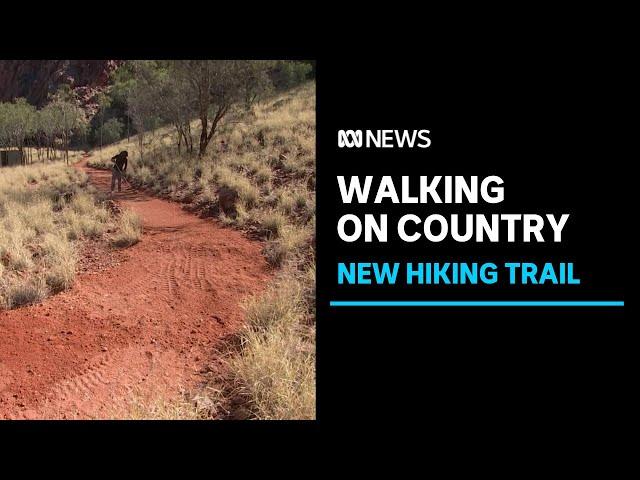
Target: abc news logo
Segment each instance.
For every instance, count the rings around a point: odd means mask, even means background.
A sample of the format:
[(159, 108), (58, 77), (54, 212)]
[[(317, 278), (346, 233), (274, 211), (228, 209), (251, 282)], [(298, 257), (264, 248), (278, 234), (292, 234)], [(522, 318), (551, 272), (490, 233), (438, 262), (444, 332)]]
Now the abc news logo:
[(430, 130), (421, 130), (338, 130), (338, 148), (344, 148), (427, 148), (431, 145), (431, 141), (429, 137)]

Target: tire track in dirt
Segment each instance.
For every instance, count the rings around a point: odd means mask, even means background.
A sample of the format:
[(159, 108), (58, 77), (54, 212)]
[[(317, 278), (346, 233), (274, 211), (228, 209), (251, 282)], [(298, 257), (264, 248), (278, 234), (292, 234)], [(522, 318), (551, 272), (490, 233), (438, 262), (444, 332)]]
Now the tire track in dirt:
[[(79, 275), (73, 289), (50, 298), (38, 305), (0, 313), (0, 418), (113, 418), (125, 414), (134, 400), (172, 399), (201, 382), (201, 370), (215, 359), (214, 348), (241, 326), (243, 317), (239, 302), (246, 296), (260, 291), (269, 279), (268, 267), (261, 254), (261, 244), (243, 237), (239, 232), (219, 226), (215, 221), (200, 219), (184, 211), (176, 204), (156, 198), (123, 185), (123, 192), (114, 196), (120, 205), (139, 214), (143, 218), (144, 234), (141, 242), (123, 252), (124, 261), (104, 271)], [(93, 184), (102, 191), (109, 191), (110, 172), (91, 169), (83, 162), (76, 167), (87, 171)]]

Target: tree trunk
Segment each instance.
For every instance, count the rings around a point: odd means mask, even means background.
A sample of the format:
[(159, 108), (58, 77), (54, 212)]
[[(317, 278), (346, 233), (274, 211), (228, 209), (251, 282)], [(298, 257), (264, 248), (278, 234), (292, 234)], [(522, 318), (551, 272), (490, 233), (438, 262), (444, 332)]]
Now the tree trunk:
[(65, 133), (64, 138), (64, 158), (67, 164), (69, 164), (69, 156), (68, 152), (69, 148), (69, 137), (68, 133)]
[(138, 134), (139, 139), (139, 143), (140, 157), (141, 163), (143, 160), (143, 134), (141, 133)]
[(221, 105), (218, 109), (212, 121), (210, 130), (207, 133), (207, 125), (208, 119), (205, 114), (204, 121), (201, 116), (201, 122), (202, 128), (200, 140), (200, 149), (199, 156), (202, 157), (206, 152), (207, 147), (210, 141), (214, 135), (217, 129), (219, 123), (226, 113), (228, 109), (228, 105)]
[(199, 146), (199, 157), (203, 157), (205, 155), (207, 147), (209, 142), (209, 138), (207, 134), (208, 132), (208, 119), (206, 113), (200, 118), (201, 122), (201, 132)]

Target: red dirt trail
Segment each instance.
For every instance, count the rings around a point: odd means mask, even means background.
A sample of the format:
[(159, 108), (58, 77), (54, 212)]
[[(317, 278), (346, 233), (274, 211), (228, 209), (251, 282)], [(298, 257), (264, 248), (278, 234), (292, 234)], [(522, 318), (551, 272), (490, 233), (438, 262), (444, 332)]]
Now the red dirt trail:
[[(143, 218), (144, 234), (141, 243), (123, 251), (121, 262), (103, 271), (80, 274), (71, 290), (54, 296), (37, 305), (0, 313), (0, 418), (116, 418), (127, 415), (133, 402), (153, 402), (161, 398), (171, 400), (203, 381), (200, 372), (215, 361), (214, 348), (242, 325), (243, 317), (239, 302), (245, 297), (262, 289), (269, 278), (267, 265), (262, 256), (260, 243), (249, 240), (236, 231), (220, 227), (215, 221), (200, 219), (184, 211), (176, 204), (133, 190), (123, 182), (123, 192), (114, 196), (122, 207), (136, 212)], [(77, 167), (86, 171), (97, 188), (107, 192), (110, 185), (110, 172), (88, 168), (84, 160)]]

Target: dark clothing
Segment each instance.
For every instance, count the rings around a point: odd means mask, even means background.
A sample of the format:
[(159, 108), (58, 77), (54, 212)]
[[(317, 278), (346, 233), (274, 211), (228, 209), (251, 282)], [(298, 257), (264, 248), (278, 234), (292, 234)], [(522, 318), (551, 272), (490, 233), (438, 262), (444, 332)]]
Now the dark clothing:
[(118, 170), (121, 172), (125, 172), (128, 164), (127, 156), (122, 154), (119, 154), (114, 156), (111, 160), (113, 161), (115, 165), (114, 170)]
[(122, 173), (126, 171), (127, 166), (128, 162), (127, 159), (127, 155), (125, 152), (121, 152), (110, 159), (115, 163), (112, 170), (112, 174), (111, 191), (113, 192), (117, 180), (118, 188), (119, 193), (121, 190)]
[(119, 193), (121, 191), (121, 187), (122, 175), (118, 170), (114, 168), (112, 172), (111, 191), (112, 192), (113, 192), (115, 188), (116, 181), (117, 179), (118, 189)]

